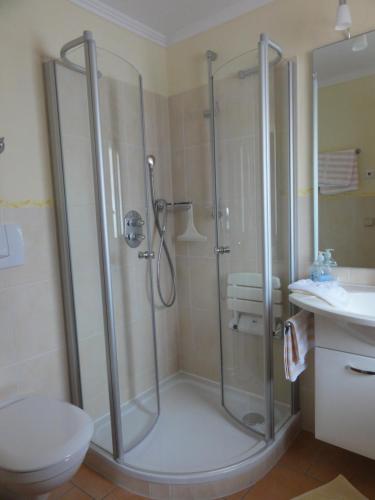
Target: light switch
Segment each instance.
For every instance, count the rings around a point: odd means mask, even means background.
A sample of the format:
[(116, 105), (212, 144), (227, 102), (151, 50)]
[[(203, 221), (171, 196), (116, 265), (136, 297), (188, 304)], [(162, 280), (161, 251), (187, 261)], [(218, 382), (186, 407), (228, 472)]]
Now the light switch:
[(23, 265), (25, 260), (24, 251), (24, 241), (21, 226), (14, 224), (0, 224), (0, 270), (3, 269)]

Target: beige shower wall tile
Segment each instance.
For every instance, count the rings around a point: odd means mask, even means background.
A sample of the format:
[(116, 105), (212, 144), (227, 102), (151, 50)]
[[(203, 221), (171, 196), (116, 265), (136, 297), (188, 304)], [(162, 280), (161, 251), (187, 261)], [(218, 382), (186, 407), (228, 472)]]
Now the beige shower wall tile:
[(195, 354), (193, 358), (193, 372), (204, 377), (215, 380), (219, 380), (219, 365), (218, 360), (220, 356), (219, 335), (219, 319), (216, 311), (199, 309), (192, 308), (192, 328), (193, 346)]
[(178, 150), (176, 151), (172, 151), (171, 164), (172, 175), (173, 183), (173, 197), (174, 201), (182, 201), (187, 200), (187, 178), (184, 160), (184, 150)]
[(169, 114), (170, 132), (171, 149), (174, 151), (182, 150), (185, 146), (184, 141), (184, 103), (183, 94), (172, 96), (168, 99)]
[(155, 94), (156, 118), (156, 127), (157, 141), (159, 148), (162, 146), (166, 147), (170, 151), (171, 149), (170, 124), (170, 119), (169, 106), (168, 108), (169, 101), (167, 97), (161, 95)]
[(207, 144), (209, 141), (209, 120), (204, 117), (204, 113), (208, 108), (208, 91), (207, 86), (203, 86), (184, 93), (183, 96), (183, 120), (184, 142), (185, 147)]
[(191, 369), (194, 357), (194, 352), (192, 340), (192, 327), (191, 308), (187, 307), (179, 306), (178, 314), (179, 324), (178, 340), (179, 358), (179, 366), (181, 370), (187, 371), (191, 371)]
[(208, 144), (193, 146), (185, 149), (184, 165), (186, 170), (187, 191), (186, 193), (190, 201), (194, 203), (201, 203), (212, 204), (212, 171), (210, 155), (210, 148)]
[(176, 256), (176, 269), (177, 291), (178, 301), (179, 307), (185, 307), (185, 308), (190, 306), (190, 295), (191, 291), (190, 284), (190, 273), (189, 264), (190, 260), (186, 257), (182, 256)]
[(191, 301), (192, 307), (211, 310), (212, 314), (217, 314), (217, 286), (216, 263), (216, 258), (205, 258), (195, 257), (190, 259), (189, 267), (191, 278)]
[(168, 201), (173, 201), (173, 184), (171, 160), (171, 156), (169, 146), (164, 144), (161, 144), (156, 155), (156, 166), (154, 170), (155, 174), (155, 185), (157, 196), (157, 198), (162, 198)]
[(158, 146), (157, 127), (158, 126), (157, 119), (158, 121), (156, 106), (156, 95), (153, 93), (148, 91), (144, 91), (144, 100), (145, 126), (145, 132), (146, 150), (147, 154), (151, 154), (155, 155), (158, 150), (159, 144)]

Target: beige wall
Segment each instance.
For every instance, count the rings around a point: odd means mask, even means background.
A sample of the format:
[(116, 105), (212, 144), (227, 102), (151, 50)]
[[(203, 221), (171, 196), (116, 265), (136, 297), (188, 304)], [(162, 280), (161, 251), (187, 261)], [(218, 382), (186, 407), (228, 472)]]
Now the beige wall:
[[(165, 49), (114, 25), (76, 6), (67, 0), (1, 0), (0, 5), (0, 53), (3, 69), (0, 80), (1, 135), (6, 137), (6, 148), (0, 159), (0, 220), (5, 223), (19, 223), (23, 229), (26, 247), (26, 262), (24, 266), (0, 272), (0, 399), (11, 394), (36, 391), (60, 398), (69, 398), (64, 329), (52, 189), (42, 65), (42, 61), (59, 56), (59, 50), (64, 43), (80, 35), (83, 30), (93, 30), (98, 45), (113, 51), (134, 64), (142, 73), (146, 90), (147, 115), (153, 124), (158, 123), (164, 106), (165, 117), (167, 85)], [(171, 357), (166, 357), (164, 374), (173, 369), (176, 350), (171, 348)], [(163, 336), (163, 348), (167, 341), (172, 347), (174, 331), (172, 325)], [(86, 362), (94, 357), (98, 343), (93, 342), (87, 351)], [(158, 321), (167, 327), (173, 319), (159, 314)], [(169, 155), (156, 144), (157, 155)]]
[(41, 62), (49, 58), (57, 58), (63, 44), (78, 36), (86, 29), (93, 31), (98, 45), (113, 51), (133, 63), (143, 75), (146, 89), (165, 95), (167, 90), (165, 49), (100, 18), (74, 5), (68, 0), (3, 0), (0, 4), (0, 22), (1, 38), (0, 53), (4, 68), (0, 82), (0, 98), (2, 113), (2, 134), (7, 139), (7, 154), (1, 158), (2, 166), (0, 170), (0, 201), (43, 200), (51, 198), (50, 165), (48, 151), (42, 67)]
[[(311, 258), (311, 190), (310, 91), (310, 50), (341, 38), (333, 29), (337, 0), (278, 0), (262, 8), (170, 47), (166, 50), (77, 7), (67, 0), (3, 0), (0, 4), (0, 37), (7, 42), (0, 44), (0, 52), (3, 69), (0, 82), (1, 135), (6, 136), (6, 151), (0, 158), (0, 217), (5, 222), (20, 222), (25, 230), (27, 262), (24, 267), (0, 274), (0, 312), (2, 318), (0, 348), (0, 398), (10, 393), (32, 390), (46, 392), (58, 397), (67, 397), (66, 363), (55, 235), (55, 224), (51, 199), (52, 193), (41, 63), (44, 59), (57, 56), (62, 45), (86, 29), (94, 31), (97, 42), (134, 63), (144, 75), (145, 88), (161, 96), (173, 96), (198, 89), (206, 83), (206, 69), (205, 50), (212, 49), (219, 53), (218, 64), (256, 46), (260, 32), (265, 31), (284, 48), (286, 57), (297, 56), (298, 68), (298, 175), (300, 219), (299, 230), (300, 245), (299, 256), (301, 273), (306, 270)], [(375, 3), (371, 0), (357, 0), (351, 3), (355, 33), (375, 28)], [(187, 141), (193, 141), (190, 152), (192, 165), (199, 165), (207, 151), (204, 125), (196, 130), (190, 127)], [(313, 388), (310, 370), (301, 383), (301, 396), (306, 427), (312, 428)], [(204, 184), (204, 191), (200, 191), (202, 216), (199, 228), (208, 233), (208, 215), (205, 203), (208, 198), (208, 184)], [(201, 112), (206, 104), (198, 94), (188, 105), (193, 114)], [(207, 248), (196, 248), (197, 273), (206, 262)], [(171, 136), (172, 144), (178, 144), (180, 132), (172, 127)], [(189, 195), (174, 185), (174, 197)], [(186, 291), (179, 289), (180, 303), (187, 297)], [(199, 281), (190, 290), (191, 295), (199, 288)], [(182, 161), (174, 148), (175, 162)], [(179, 259), (187, 258), (180, 248)], [(202, 317), (200, 321), (212, 321), (211, 317)], [(167, 316), (159, 312), (165, 322)], [(170, 110), (173, 114), (172, 97)], [(218, 349), (214, 343), (210, 348)]]

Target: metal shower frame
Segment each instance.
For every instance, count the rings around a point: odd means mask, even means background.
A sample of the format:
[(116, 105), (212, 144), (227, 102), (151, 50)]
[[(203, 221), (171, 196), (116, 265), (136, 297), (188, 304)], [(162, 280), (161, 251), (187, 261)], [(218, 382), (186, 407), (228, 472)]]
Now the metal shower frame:
[[(64, 45), (61, 52), (62, 63), (71, 69), (86, 75), (89, 110), (92, 153), (94, 173), (99, 233), (100, 268), (102, 284), (103, 313), (105, 321), (105, 336), (113, 451), (113, 458), (121, 463), (125, 452), (117, 360), (117, 353), (111, 278), (111, 267), (108, 242), (108, 229), (105, 202), (103, 153), (101, 131), (98, 80), (100, 74), (97, 67), (95, 42), (91, 32), (85, 31), (82, 36)], [(62, 149), (56, 71), (56, 61), (48, 61), (44, 66), (48, 104), (49, 127), (52, 147), (51, 151), (54, 168), (54, 184), (57, 210), (56, 211), (59, 235), (60, 262), (63, 285), (63, 293), (68, 349), (69, 372), (72, 402), (82, 407), (82, 395), (73, 284), (72, 265), (71, 261)], [(265, 344), (266, 430), (266, 442), (274, 440), (272, 349), (272, 270), (271, 237), (270, 159), (269, 128), (269, 48), (273, 48), (281, 59), (283, 51), (265, 35), (261, 35), (259, 44), (262, 122), (261, 126), (262, 138), (261, 146), (263, 171), (262, 190), (263, 220), (264, 264), (264, 314), (266, 331)], [(294, 122), (295, 62), (288, 62), (289, 80), (289, 126), (290, 130), (289, 187), (290, 196), (289, 203), (289, 277), (292, 282), (295, 278), (297, 272), (296, 261), (296, 224), (294, 158), (295, 154), (294, 133)], [(215, 165), (215, 141), (212, 62), (217, 58), (214, 52), (209, 51), (207, 55), (210, 99), (210, 121), (215, 210), (218, 215), (218, 182)], [(152, 317), (153, 337), (155, 357), (155, 375), (157, 399), (157, 413), (156, 420), (160, 413), (160, 401), (157, 362), (155, 312), (153, 308)], [(85, 54), (85, 68), (73, 63), (66, 57), (67, 51), (83, 45)], [(292, 413), (298, 412), (298, 392), (296, 384), (292, 384)], [(223, 358), (221, 350), (220, 364), (222, 373), (221, 381), (222, 403), (224, 407), (223, 390)], [(216, 249), (219, 242), (218, 224), (216, 215), (215, 233)], [(144, 138), (143, 105), (141, 97), (142, 125)], [(215, 264), (219, 271), (219, 253)], [(146, 202), (150, 194), (146, 185)], [(220, 338), (222, 341), (222, 333), (220, 324)], [(151, 253), (150, 238), (148, 250)], [(141, 89), (143, 82), (139, 76)], [(151, 289), (153, 288), (151, 275)], [(146, 169), (146, 157), (144, 163)]]
[[(111, 266), (105, 190), (104, 168), (98, 78), (102, 77), (97, 66), (96, 44), (91, 31), (84, 31), (83, 35), (65, 44), (61, 50), (61, 63), (70, 69), (86, 76), (94, 182), (98, 228), (100, 274), (105, 334), (106, 358), (112, 438), (113, 456), (117, 461), (122, 462), (126, 450), (124, 441), (117, 357), (117, 347), (114, 314), (114, 303), (112, 291)], [(48, 115), (52, 162), (54, 167), (54, 188), (56, 199), (56, 211), (60, 252), (60, 266), (61, 270), (65, 318), (67, 330), (67, 343), (71, 399), (74, 404), (83, 407), (77, 328), (74, 300), (73, 277), (68, 226), (68, 218), (60, 125), (56, 70), (57, 61), (53, 60), (44, 63), (44, 72), (46, 83)], [(152, 429), (160, 414), (160, 402), (156, 340), (156, 330), (155, 311), (153, 303), (153, 283), (150, 260), (148, 262), (152, 303), (152, 320), (157, 408), (156, 418), (145, 435)], [(83, 45), (85, 57), (85, 68), (69, 60), (66, 55), (71, 50)], [(143, 163), (146, 170), (144, 114), (143, 110), (142, 79), (139, 74), (140, 99), (142, 135), (144, 156)], [(147, 232), (148, 252), (151, 252), (151, 241), (149, 225), (147, 223)], [(147, 208), (149, 197), (148, 186), (145, 179), (145, 191)], [(148, 207), (145, 214), (148, 221)]]
[[(271, 188), (271, 169), (270, 160), (271, 156), (270, 137), (269, 64), (277, 64), (283, 57), (282, 49), (265, 34), (261, 34), (258, 45), (260, 84), (260, 112), (262, 183), (262, 229), (263, 251), (263, 302), (264, 334), (264, 361), (265, 371), (264, 375), (265, 399), (265, 439), (267, 443), (273, 441), (275, 436), (274, 414), (273, 375), (273, 311), (272, 288), (272, 211)], [(289, 149), (288, 182), (289, 196), (288, 200), (289, 260), (289, 281), (294, 282), (297, 276), (297, 253), (296, 186), (295, 157), (296, 152), (295, 141), (295, 113), (296, 69), (294, 60), (287, 61), (288, 69), (288, 89)], [(223, 345), (223, 335), (221, 321), (220, 279), (220, 267), (219, 260), (221, 256), (219, 236), (219, 215), (220, 211), (218, 194), (217, 155), (215, 140), (215, 114), (213, 64), (218, 55), (212, 50), (207, 50), (206, 55), (208, 66), (209, 110), (207, 114), (210, 119), (210, 133), (215, 222), (215, 241), (218, 299), (220, 338), (221, 400), (222, 405), (234, 420), (243, 426), (244, 424), (226, 407), (224, 399)], [(299, 411), (299, 397), (298, 382), (293, 382), (291, 386), (291, 409), (293, 415)], [(251, 68), (239, 72), (237, 77), (242, 78), (257, 72)], [(269, 48), (276, 52), (277, 56), (273, 61), (269, 60)], [(290, 308), (291, 314), (294, 309)]]

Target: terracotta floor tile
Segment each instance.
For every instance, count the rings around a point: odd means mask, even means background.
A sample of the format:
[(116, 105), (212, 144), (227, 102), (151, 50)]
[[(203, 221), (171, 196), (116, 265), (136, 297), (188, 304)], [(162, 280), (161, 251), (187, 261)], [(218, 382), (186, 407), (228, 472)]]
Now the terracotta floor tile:
[(105, 497), (105, 500), (145, 500), (146, 498), (127, 491), (121, 488), (117, 487)]
[[(348, 451), (323, 442), (323, 446), (316, 458), (307, 471), (308, 475), (317, 479), (325, 483), (331, 481), (340, 474), (344, 475), (349, 481), (356, 475), (362, 472), (368, 463), (368, 459), (359, 455), (352, 453)], [(374, 466), (374, 474), (375, 472), (375, 462), (373, 462)]]
[(63, 500), (92, 500), (92, 497), (76, 487), (73, 487), (65, 494), (60, 498)]
[(115, 488), (115, 485), (107, 480), (84, 465), (83, 465), (72, 479), (72, 483), (82, 490), (95, 499), (101, 499), (104, 497)]
[(71, 489), (74, 487), (73, 483), (69, 482), (62, 485), (58, 488), (54, 489), (49, 495), (48, 500), (56, 500), (62, 498), (64, 494), (65, 494)]
[(244, 497), (244, 500), (289, 500), (295, 496), (299, 495), (317, 487), (322, 484), (320, 481), (297, 472), (287, 467), (277, 465), (270, 473), (252, 487)]
[(367, 496), (370, 500), (375, 500), (375, 461), (368, 459), (363, 459), (362, 466), (361, 470), (357, 470), (353, 473), (353, 477), (351, 478), (351, 482), (363, 495)]
[(317, 457), (322, 448), (323, 444), (321, 441), (316, 440), (313, 434), (303, 431), (299, 435), (289, 449), (281, 459), (278, 465), (284, 465), (289, 467), (298, 472), (305, 472), (311, 465)]

